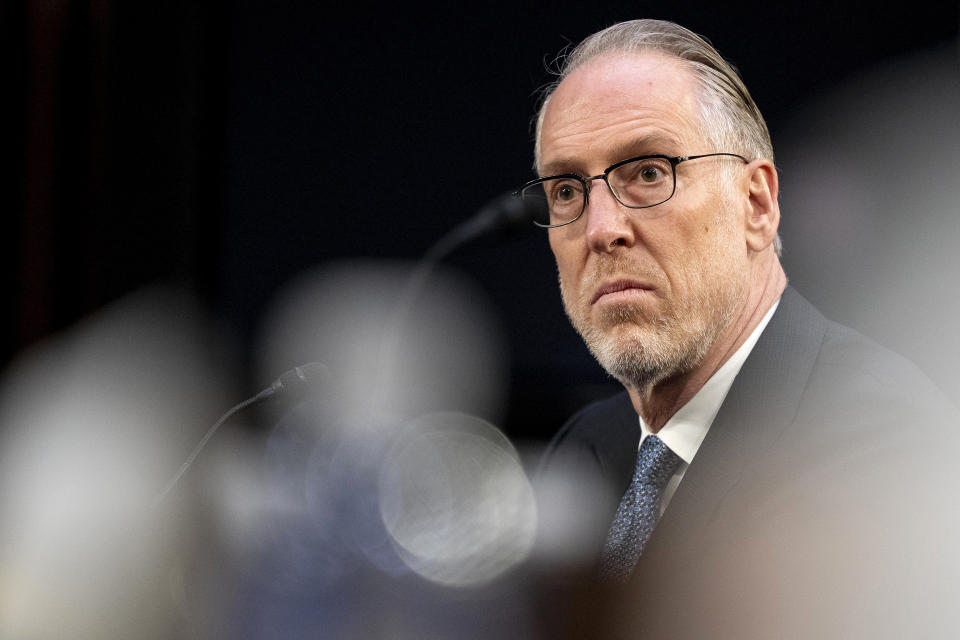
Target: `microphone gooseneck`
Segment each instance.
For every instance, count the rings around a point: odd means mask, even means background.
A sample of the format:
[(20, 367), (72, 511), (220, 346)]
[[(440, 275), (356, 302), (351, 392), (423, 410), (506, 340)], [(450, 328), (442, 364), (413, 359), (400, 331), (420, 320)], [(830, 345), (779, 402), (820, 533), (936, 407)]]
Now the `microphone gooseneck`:
[(326, 366), (317, 362), (311, 362), (296, 367), (284, 373), (267, 387), (255, 395), (235, 405), (225, 412), (207, 431), (177, 472), (154, 501), (154, 506), (160, 505), (189, 469), (209, 441), (228, 419), (246, 407), (276, 395), (287, 395), (299, 397), (318, 387), (329, 378), (329, 372)]
[(546, 205), (542, 200), (521, 198), (517, 192), (507, 192), (489, 201), (475, 214), (452, 229), (433, 244), (415, 266), (403, 289), (386, 325), (380, 346), (377, 369), (379, 378), (374, 390), (383, 389), (396, 361), (401, 331), (410, 310), (436, 264), (459, 247), (484, 235), (497, 232), (534, 228), (533, 221)]

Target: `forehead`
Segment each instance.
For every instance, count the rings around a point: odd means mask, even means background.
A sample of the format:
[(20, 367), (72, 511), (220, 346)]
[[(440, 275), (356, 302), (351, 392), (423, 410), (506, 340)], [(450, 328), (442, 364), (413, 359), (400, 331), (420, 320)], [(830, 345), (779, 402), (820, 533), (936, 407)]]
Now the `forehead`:
[(656, 153), (685, 154), (701, 152), (699, 118), (696, 106), (697, 87), (695, 79), (681, 61), (660, 54), (644, 53), (611, 53), (593, 58), (576, 69), (556, 88), (547, 105), (541, 130), (541, 169), (563, 166), (568, 170), (588, 168), (568, 166), (579, 163), (591, 163), (596, 171), (631, 154)]

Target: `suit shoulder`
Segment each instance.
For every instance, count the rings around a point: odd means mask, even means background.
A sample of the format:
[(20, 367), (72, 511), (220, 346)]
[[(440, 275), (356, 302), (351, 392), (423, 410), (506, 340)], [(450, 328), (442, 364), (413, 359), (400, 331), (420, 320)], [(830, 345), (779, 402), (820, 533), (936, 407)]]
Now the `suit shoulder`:
[(894, 432), (908, 425), (917, 433), (926, 433), (933, 439), (953, 430), (949, 425), (957, 423), (957, 409), (930, 378), (925, 375), (914, 363), (849, 327), (827, 321), (827, 327), (802, 394), (801, 410), (797, 417), (800, 421), (821, 427), (843, 425), (845, 429), (853, 429), (855, 425), (868, 426), (871, 433), (878, 438), (882, 432)]
[(638, 424), (638, 419), (627, 392), (623, 391), (605, 399), (593, 402), (585, 406), (575, 413), (560, 429), (551, 440), (551, 445), (557, 445), (568, 440), (579, 440), (583, 439), (595, 441), (602, 437), (604, 432), (614, 427), (625, 423)]
[[(573, 458), (581, 460), (592, 460), (591, 464), (598, 464), (602, 467), (608, 466), (607, 453), (618, 459), (623, 455), (621, 449), (634, 438), (639, 438), (639, 423), (628, 394), (624, 391), (605, 399), (588, 404), (577, 412), (561, 427), (548, 444), (541, 458), (538, 474), (559, 460), (568, 461)], [(625, 447), (629, 452), (629, 444)]]
[(950, 408), (950, 403), (932, 380), (913, 362), (862, 334), (846, 326), (828, 320), (828, 327), (817, 361), (819, 367), (833, 370), (850, 380), (860, 378), (865, 388), (872, 388), (879, 392), (911, 400), (911, 404), (919, 403), (935, 408)]

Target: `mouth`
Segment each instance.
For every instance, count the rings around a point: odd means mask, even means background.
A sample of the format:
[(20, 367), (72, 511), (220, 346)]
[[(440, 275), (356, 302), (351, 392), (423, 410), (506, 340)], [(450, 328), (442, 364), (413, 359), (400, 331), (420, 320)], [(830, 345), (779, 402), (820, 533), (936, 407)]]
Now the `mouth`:
[(641, 282), (627, 279), (621, 279), (604, 284), (595, 291), (591, 301), (591, 305), (598, 303), (601, 299), (605, 301), (626, 300), (639, 295), (643, 295), (653, 290), (652, 286), (645, 284)]

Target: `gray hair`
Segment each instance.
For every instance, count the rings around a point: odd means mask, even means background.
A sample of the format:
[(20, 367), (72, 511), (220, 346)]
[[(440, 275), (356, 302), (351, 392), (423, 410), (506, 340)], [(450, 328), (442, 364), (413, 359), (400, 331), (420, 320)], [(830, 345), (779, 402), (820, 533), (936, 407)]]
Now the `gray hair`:
[[(752, 159), (764, 157), (774, 161), (772, 143), (766, 122), (734, 66), (725, 60), (708, 41), (689, 30), (672, 22), (649, 19), (639, 19), (616, 24), (588, 37), (563, 57), (556, 80), (545, 88), (536, 121), (535, 160), (539, 167), (542, 125), (547, 107), (554, 92), (561, 82), (580, 66), (598, 56), (609, 53), (632, 53), (655, 52), (680, 60), (690, 72), (699, 86), (700, 130), (717, 151), (738, 153)], [(779, 234), (774, 246), (780, 254)]]

